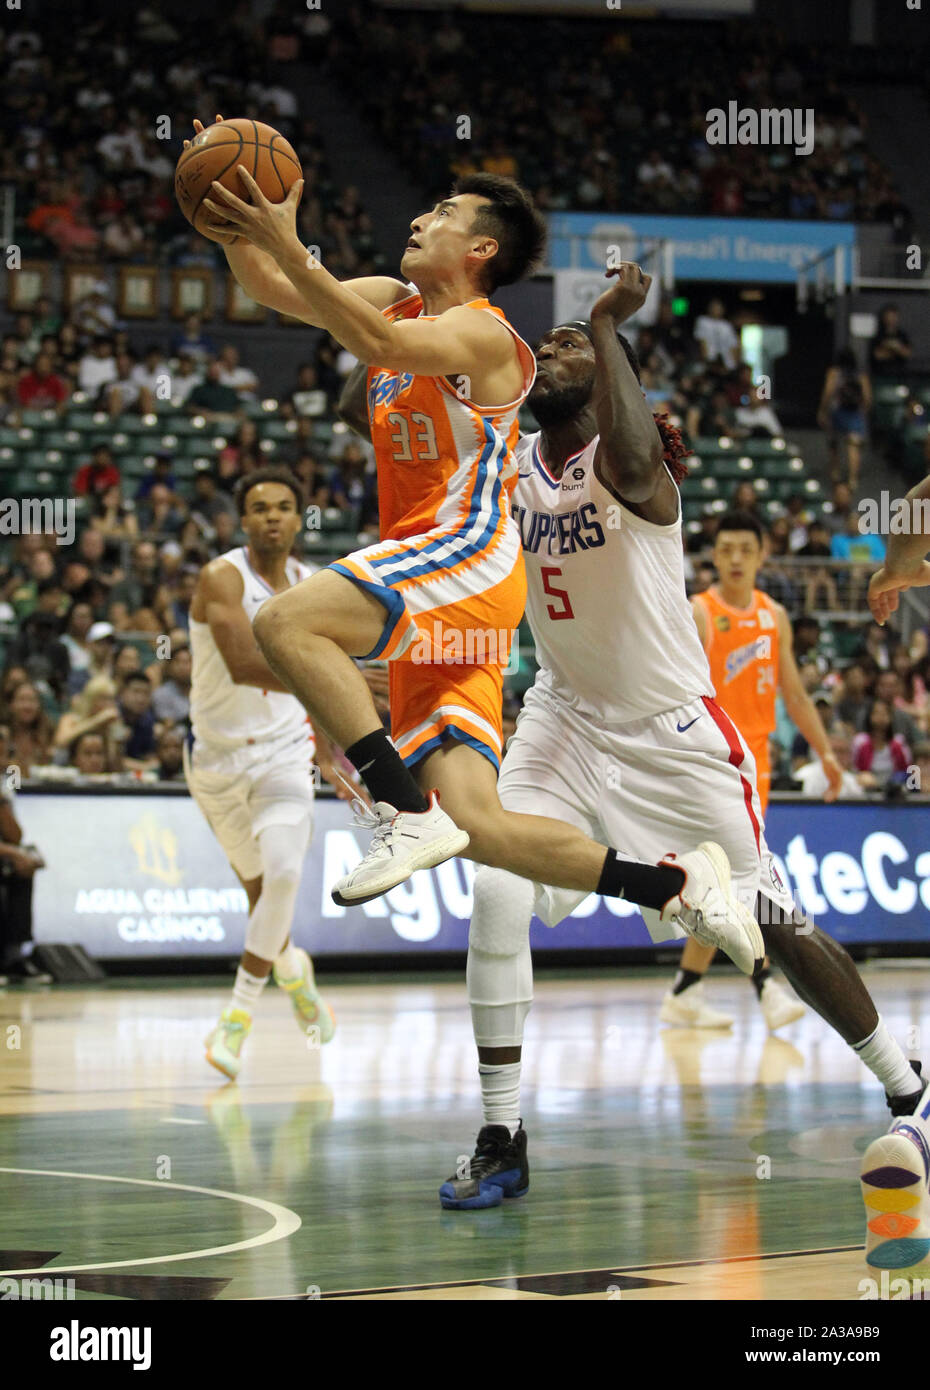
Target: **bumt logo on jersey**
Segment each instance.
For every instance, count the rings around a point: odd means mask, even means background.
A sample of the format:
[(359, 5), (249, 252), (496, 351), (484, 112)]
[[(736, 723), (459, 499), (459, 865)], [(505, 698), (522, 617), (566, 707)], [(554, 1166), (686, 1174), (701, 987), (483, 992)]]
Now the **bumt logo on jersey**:
[(755, 660), (766, 660), (771, 658), (771, 637), (767, 635), (760, 637), (728, 654), (725, 663), (725, 682), (729, 684), (733, 680)]
[(370, 413), (378, 404), (390, 404), (409, 389), (414, 380), (414, 375), (410, 373), (399, 373), (386, 369), (375, 374), (372, 378), (368, 393), (368, 403)]

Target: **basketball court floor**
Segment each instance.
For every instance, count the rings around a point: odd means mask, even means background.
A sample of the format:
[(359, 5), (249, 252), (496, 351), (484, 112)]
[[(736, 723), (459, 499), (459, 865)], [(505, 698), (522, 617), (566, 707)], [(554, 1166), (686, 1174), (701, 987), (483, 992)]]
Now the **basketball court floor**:
[[(0, 1279), (52, 1279), (76, 1299), (387, 1299), (862, 1300), (864, 1224), (856, 1180), (861, 1152), (889, 1123), (880, 1087), (822, 1021), (810, 1014), (779, 1037), (768, 1036), (749, 984), (735, 974), (713, 971), (710, 999), (737, 1016), (732, 1034), (671, 1030), (657, 1023), (666, 972), (628, 971), (540, 977), (527, 1033), (524, 1120), (530, 1139), (531, 1188), (527, 1197), (484, 1212), (444, 1212), (436, 1188), (473, 1144), (481, 1120), (472, 1041), (462, 979), (345, 979), (326, 984), (340, 1024), (335, 1040), (322, 1050), (305, 1044), (283, 994), (269, 987), (260, 1006), (238, 1084), (228, 1084), (203, 1061), (202, 1039), (226, 999), (227, 980), (111, 982), (99, 987), (0, 990)], [(930, 1041), (930, 970), (911, 962), (870, 965), (864, 975), (893, 1034), (916, 1055), (921, 1035)]]

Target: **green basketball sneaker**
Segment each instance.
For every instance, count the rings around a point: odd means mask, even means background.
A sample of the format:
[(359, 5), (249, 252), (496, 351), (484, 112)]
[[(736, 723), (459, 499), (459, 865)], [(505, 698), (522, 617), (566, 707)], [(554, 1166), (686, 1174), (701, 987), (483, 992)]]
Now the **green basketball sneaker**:
[(335, 1031), (335, 1016), (316, 987), (312, 964), (306, 951), (300, 948), (294, 948), (294, 952), (301, 960), (301, 973), (296, 977), (287, 977), (280, 971), (276, 960), (272, 969), (275, 981), (289, 996), (298, 1022), (305, 1033), (315, 1026), (319, 1029), (319, 1043), (324, 1044), (331, 1040)]
[(207, 1061), (230, 1079), (235, 1079), (241, 1067), (240, 1051), (252, 1025), (251, 1015), (244, 1010), (227, 1008), (222, 1013), (219, 1021), (205, 1040), (206, 1054)]

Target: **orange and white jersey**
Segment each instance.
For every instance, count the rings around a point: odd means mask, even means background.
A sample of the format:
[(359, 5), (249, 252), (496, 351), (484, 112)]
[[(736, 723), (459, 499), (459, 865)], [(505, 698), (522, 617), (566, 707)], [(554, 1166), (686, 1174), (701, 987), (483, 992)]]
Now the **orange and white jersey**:
[[(516, 400), (502, 406), (481, 407), (469, 399), (467, 378), (426, 377), (372, 366), (368, 373), (368, 408), (372, 442), (377, 459), (381, 540), (402, 539), (440, 529), (467, 533), (466, 550), (477, 542), (482, 550), (492, 544), (505, 516), (518, 471), (511, 456), (519, 435), (518, 409), (535, 380), (535, 355), (507, 321), (502, 311), (481, 297), (464, 306), (492, 314), (512, 333), (525, 377), (522, 391)], [(383, 311), (390, 321), (423, 317), (421, 296), (414, 294)]]
[[(420, 660), (429, 644), (440, 648), (447, 632), (515, 629), (522, 615), (526, 587), (519, 533), (509, 503), (518, 476), (513, 451), (519, 435), (518, 410), (535, 380), (535, 356), (498, 309), (479, 297), (468, 306), (495, 315), (514, 337), (523, 373), (523, 387), (518, 398), (502, 406), (480, 406), (470, 399), (464, 378), (457, 389), (445, 376), (430, 377), (373, 366), (368, 371), (368, 410), (378, 474), (381, 541), (330, 566), (378, 597), (388, 610), (388, 620), (378, 646), (367, 656), (388, 659), (403, 658), (417, 638)], [(422, 299), (414, 294), (383, 311), (390, 320), (421, 317)], [(493, 661), (507, 662), (509, 643), (497, 642)], [(479, 653), (465, 661), (489, 662)]]
[[(501, 690), (512, 638), (526, 606), (526, 578), (519, 531), (511, 513), (511, 495), (518, 476), (513, 451), (518, 439), (518, 410), (536, 378), (535, 356), (498, 309), (481, 297), (468, 306), (495, 315), (513, 336), (524, 378), (520, 396), (505, 405), (485, 407), (471, 400), (467, 381), (418, 375), (372, 366), (368, 373), (368, 413), (378, 470), (381, 541), (329, 566), (377, 598), (386, 608), (386, 621), (375, 647), (365, 656), (389, 660), (392, 739), (405, 762), (411, 767), (451, 737), (477, 749), (498, 768), (502, 744)], [(422, 298), (414, 294), (383, 311), (390, 321), (421, 316)]]

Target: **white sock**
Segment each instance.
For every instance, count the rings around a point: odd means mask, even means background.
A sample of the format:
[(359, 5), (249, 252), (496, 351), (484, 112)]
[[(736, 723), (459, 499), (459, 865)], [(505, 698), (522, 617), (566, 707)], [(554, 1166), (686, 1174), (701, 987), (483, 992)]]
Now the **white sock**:
[(294, 979), (301, 975), (302, 969), (302, 962), (293, 945), (289, 942), (282, 952), (276, 958), (275, 965), (279, 973), (287, 979)]
[(861, 1043), (853, 1045), (853, 1049), (883, 1085), (886, 1093), (892, 1096), (911, 1095), (920, 1088), (920, 1081), (897, 1042), (891, 1036), (880, 1017), (878, 1025), (872, 1034)]
[(485, 1124), (505, 1125), (510, 1131), (512, 1137), (518, 1128), (520, 1120), (520, 1088), (521, 1062), (494, 1066), (480, 1062), (478, 1069), (482, 1095), (483, 1111)]
[(254, 1006), (257, 1002), (266, 983), (268, 977), (257, 977), (249, 973), (240, 965), (237, 970), (230, 1007), (243, 1010), (251, 1015)]

